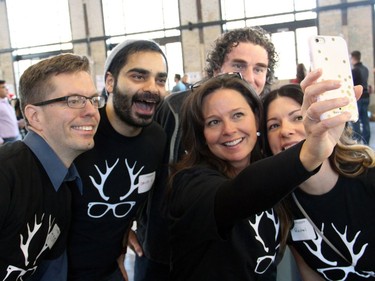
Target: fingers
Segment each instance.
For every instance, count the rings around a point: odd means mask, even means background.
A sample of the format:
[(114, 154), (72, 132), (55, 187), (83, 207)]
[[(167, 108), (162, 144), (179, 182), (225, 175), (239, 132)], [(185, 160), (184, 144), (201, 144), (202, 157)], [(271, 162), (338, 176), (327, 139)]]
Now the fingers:
[[(338, 98), (327, 100), (312, 103), (305, 112), (304, 117), (308, 119), (307, 121), (313, 122), (317, 122), (321, 121), (321, 116), (325, 113), (332, 110), (348, 105), (350, 101), (348, 97), (341, 97), (343, 98)], [(351, 116), (350, 112), (345, 112), (344, 116), (343, 117), (344, 119), (349, 118), (349, 119), (345, 121), (349, 121)]]
[[(304, 92), (304, 98), (302, 108), (302, 113), (305, 113), (311, 104), (315, 103), (318, 99), (319, 95), (323, 94), (325, 92), (337, 89), (341, 87), (340, 81), (336, 80), (329, 80), (317, 82), (322, 73), (321, 69), (317, 70), (309, 73), (306, 77), (301, 83), (301, 86)], [(311, 113), (309, 116), (313, 119), (319, 119), (318, 116), (314, 117)]]
[(312, 71), (307, 74), (303, 81), (301, 81), (300, 85), (303, 91), (305, 91), (306, 87), (316, 82), (319, 77), (320, 77), (322, 73), (322, 69), (318, 69), (313, 71)]
[(129, 232), (128, 241), (128, 245), (139, 257), (143, 256), (143, 251), (141, 245), (140, 245), (135, 233), (133, 230), (130, 230)]

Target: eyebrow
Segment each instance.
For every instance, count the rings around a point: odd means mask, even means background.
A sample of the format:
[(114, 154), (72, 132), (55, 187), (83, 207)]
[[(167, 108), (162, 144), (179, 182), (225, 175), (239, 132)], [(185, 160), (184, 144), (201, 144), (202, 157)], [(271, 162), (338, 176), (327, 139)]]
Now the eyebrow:
[[(250, 64), (245, 61), (246, 60), (238, 59), (234, 59), (233, 58), (232, 63), (242, 63), (248, 65)], [(267, 68), (268, 66), (267, 64), (261, 63), (256, 63), (255, 66), (263, 67)]]
[[(301, 108), (294, 110), (288, 113), (288, 116), (291, 116), (295, 113), (302, 110), (301, 109)], [(266, 122), (272, 121), (273, 120), (277, 120), (277, 118), (275, 117), (274, 117), (267, 119)]]
[[(141, 74), (148, 75), (152, 72), (148, 70), (143, 68), (132, 68), (127, 71), (127, 73), (136, 72)], [(156, 77), (166, 77), (168, 76), (167, 72), (158, 72), (156, 75)]]

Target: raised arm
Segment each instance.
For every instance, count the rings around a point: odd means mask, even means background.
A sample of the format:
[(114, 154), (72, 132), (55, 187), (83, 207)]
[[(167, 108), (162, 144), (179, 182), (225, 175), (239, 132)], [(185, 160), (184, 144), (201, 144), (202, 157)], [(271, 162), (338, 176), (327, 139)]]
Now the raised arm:
[[(347, 105), (349, 101), (348, 97), (339, 98), (323, 101), (317, 101), (318, 95), (323, 93), (340, 87), (339, 81), (333, 80), (328, 80), (317, 83), (317, 79), (322, 75), (322, 69), (317, 70), (309, 73), (303, 81), (302, 80), (301, 86), (305, 94), (302, 109), (302, 113), (304, 117), (304, 124), (307, 136), (304, 144), (301, 150), (300, 157), (302, 163), (307, 170), (311, 171), (318, 167), (322, 162), (330, 156), (342, 133), (346, 123), (351, 118), (350, 113), (345, 112), (334, 117), (323, 120), (320, 119), (321, 114), (332, 109)], [(362, 87), (355, 87), (356, 95), (359, 96), (362, 90)]]

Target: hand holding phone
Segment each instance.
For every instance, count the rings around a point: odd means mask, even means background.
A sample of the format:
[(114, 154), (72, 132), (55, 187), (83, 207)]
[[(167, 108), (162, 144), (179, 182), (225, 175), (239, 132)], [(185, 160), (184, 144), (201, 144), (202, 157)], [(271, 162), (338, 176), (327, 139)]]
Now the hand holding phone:
[(355, 95), (351, 69), (348, 49), (345, 41), (342, 37), (336, 36), (322, 36), (318, 35), (310, 37), (309, 41), (311, 64), (311, 69), (313, 70), (321, 68), (323, 72), (318, 81), (331, 80), (340, 80), (341, 86), (339, 89), (328, 91), (319, 96), (318, 100), (326, 100), (346, 96), (350, 99), (350, 103), (346, 106), (335, 109), (324, 113), (321, 117), (321, 120), (332, 117), (346, 111), (350, 112), (352, 116), (350, 121), (356, 122), (358, 119), (358, 114), (357, 101)]

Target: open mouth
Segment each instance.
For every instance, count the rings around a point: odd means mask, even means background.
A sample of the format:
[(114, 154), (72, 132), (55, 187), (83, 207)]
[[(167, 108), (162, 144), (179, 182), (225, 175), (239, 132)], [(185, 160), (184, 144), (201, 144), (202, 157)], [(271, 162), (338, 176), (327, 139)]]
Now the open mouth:
[(145, 94), (138, 94), (133, 97), (133, 104), (134, 104), (136, 108), (138, 113), (144, 115), (152, 115), (157, 105), (160, 101), (160, 96), (155, 94), (147, 93), (143, 93)]
[(147, 115), (153, 114), (154, 111), (157, 104), (157, 102), (156, 101), (138, 100), (134, 102), (134, 104), (137, 110), (140, 114)]

